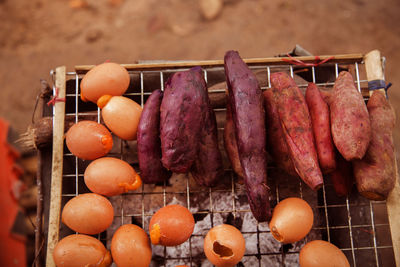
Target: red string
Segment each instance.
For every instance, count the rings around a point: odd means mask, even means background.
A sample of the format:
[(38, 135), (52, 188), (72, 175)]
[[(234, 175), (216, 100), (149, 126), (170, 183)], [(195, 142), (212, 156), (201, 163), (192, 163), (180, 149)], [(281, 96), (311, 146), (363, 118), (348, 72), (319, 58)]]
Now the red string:
[(311, 67), (315, 67), (325, 63), (330, 60), (335, 58), (333, 57), (335, 56), (331, 56), (321, 61), (320, 57), (319, 56), (315, 56), (315, 63), (306, 63), (294, 57), (293, 57), (289, 54), (287, 54), (287, 57), (290, 59), (282, 58), (283, 62), (284, 61), (295, 65)]
[(57, 88), (55, 88), (55, 96), (52, 96), (51, 100), (47, 102), (47, 104), (48, 106), (53, 105), (55, 105), (56, 102), (64, 102), (66, 101), (65, 98), (60, 98), (58, 97), (59, 93), (59, 89)]

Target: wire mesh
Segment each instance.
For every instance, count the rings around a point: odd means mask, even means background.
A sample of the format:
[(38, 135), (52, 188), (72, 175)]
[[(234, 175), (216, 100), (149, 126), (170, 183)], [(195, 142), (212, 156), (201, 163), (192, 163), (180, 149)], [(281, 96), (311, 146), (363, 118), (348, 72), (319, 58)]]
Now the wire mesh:
[[(268, 183), (271, 189), (271, 201), (273, 206), (283, 199), (289, 197), (301, 197), (311, 205), (314, 213), (314, 226), (304, 240), (288, 245), (283, 245), (273, 239), (267, 223), (259, 223), (252, 217), (243, 185), (235, 175), (225, 157), (224, 162), (225, 174), (216, 188), (208, 188), (197, 185), (189, 174), (174, 174), (168, 182), (154, 185), (142, 185), (141, 189), (118, 196), (109, 198), (113, 205), (115, 217), (112, 226), (105, 232), (97, 236), (109, 249), (112, 236), (116, 229), (123, 224), (132, 223), (139, 225), (148, 233), (149, 222), (152, 215), (161, 207), (170, 204), (180, 204), (187, 207), (194, 215), (196, 224), (193, 234), (188, 241), (177, 247), (169, 247), (153, 246), (152, 266), (172, 266), (183, 264), (190, 266), (212, 266), (207, 260), (203, 251), (203, 239), (210, 228), (221, 223), (233, 224), (242, 231), (246, 242), (246, 252), (239, 266), (298, 266), (298, 252), (306, 242), (316, 239), (322, 239), (333, 243), (344, 252), (352, 266), (394, 266), (394, 257), (385, 201), (369, 201), (359, 196), (355, 189), (348, 198), (339, 198), (335, 194), (329, 177), (325, 177), (325, 185), (317, 192), (311, 191), (300, 179), (286, 175), (273, 166), (272, 162), (268, 167)], [(332, 63), (306, 69), (290, 65), (274, 65), (250, 66), (255, 72), (261, 71), (264, 82), (260, 83), (263, 90), (271, 89), (270, 74), (277, 71), (286, 71), (293, 77), (301, 81), (298, 85), (301, 90), (305, 90), (308, 80), (314, 82), (322, 88), (328, 89), (332, 87), (340, 70), (345, 69), (351, 71), (355, 80), (355, 85), (361, 93), (368, 86), (362, 70), (363, 62), (354, 62), (350, 64)], [(131, 86), (124, 95), (143, 105), (152, 91), (158, 88), (164, 90), (164, 82), (172, 73), (186, 69), (139, 70), (129, 71), (131, 76)], [(100, 110), (93, 104), (83, 103), (80, 98), (79, 86), (82, 75), (75, 72), (67, 72), (67, 93), (66, 118), (72, 118), (74, 122), (87, 119), (102, 122)], [(86, 167), (90, 162), (80, 160), (74, 156), (65, 147), (64, 154), (63, 188), (62, 201), (63, 205), (72, 197), (89, 191), (83, 182), (83, 174)], [(109, 155), (127, 161), (139, 172), (135, 141), (123, 141), (114, 136), (114, 146)], [(204, 67), (204, 77), (209, 87), (224, 81), (224, 71), (222, 66)], [(225, 115), (225, 107), (214, 107), (217, 116), (221, 153), (225, 153), (221, 139)], [(323, 67), (328, 68), (331, 79), (323, 79), (319, 77)], [(60, 228), (61, 237), (73, 232), (61, 223)], [(225, 93), (224, 85), (209, 92), (210, 94)], [(299, 75), (307, 71), (302, 80)]]

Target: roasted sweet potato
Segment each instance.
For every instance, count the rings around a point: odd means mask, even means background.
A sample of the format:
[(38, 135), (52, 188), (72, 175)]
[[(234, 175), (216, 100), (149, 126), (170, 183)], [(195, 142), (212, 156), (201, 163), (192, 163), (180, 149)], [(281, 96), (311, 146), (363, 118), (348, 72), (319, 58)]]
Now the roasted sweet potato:
[(301, 92), (292, 78), (288, 74), (281, 72), (271, 73), (271, 84), (273, 88), (274, 97), (277, 107), (283, 131), (292, 159), (295, 168), (298, 174), (301, 178), (311, 189), (316, 190), (321, 187), (323, 183), (323, 179), (321, 171), (319, 167), (312, 129), (311, 119), (305, 99)]
[(207, 102), (205, 121), (201, 132), (200, 143), (197, 157), (192, 166), (191, 172), (196, 182), (201, 185), (210, 187), (216, 185), (218, 181), (223, 175), (224, 170), (223, 167), (221, 154), (218, 145), (218, 132), (215, 114), (213, 109), (209, 100)]
[(332, 138), (331, 133), (329, 108), (327, 104), (323, 99), (321, 94), (317, 86), (313, 83), (309, 83), (308, 88), (307, 86), (305, 97), (308, 108), (310, 113), (313, 131), (317, 152), (319, 163), (321, 170), (324, 174), (331, 172), (336, 168), (335, 152)]
[(292, 176), (297, 176), (297, 173), (294, 167), (288, 147), (285, 138), (282, 128), (277, 107), (274, 99), (272, 90), (268, 90), (263, 92), (264, 98), (264, 103), (266, 115), (267, 146), (267, 149), (271, 154), (275, 163), (277, 164), (277, 167), (283, 170), (288, 174)]
[(137, 149), (141, 178), (144, 183), (154, 183), (161, 182), (169, 178), (172, 173), (163, 167), (161, 161), (161, 157), (160, 124), (160, 107), (163, 96), (162, 91), (158, 89), (153, 92), (145, 103), (139, 122), (137, 134)]
[(367, 151), (363, 159), (353, 161), (354, 173), (358, 190), (364, 197), (375, 200), (385, 200), (395, 184), (396, 180), (394, 146), (392, 134), (395, 124), (395, 114), (393, 109), (382, 92), (375, 91), (369, 100), (367, 106), (372, 130), (371, 141)]
[(350, 193), (354, 183), (354, 178), (352, 164), (344, 159), (339, 152), (336, 152), (336, 169), (331, 172), (330, 175), (333, 185), (335, 191), (338, 196), (348, 196)]
[(231, 102), (227, 101), (226, 106), (226, 121), (224, 129), (224, 145), (233, 170), (238, 175), (240, 179), (244, 178), (243, 168), (242, 167), (240, 162), (235, 131), (235, 129), (232, 117), (232, 113), (230, 103)]
[(265, 116), (262, 92), (254, 75), (236, 51), (229, 51), (225, 54), (224, 61), (225, 73), (229, 95), (229, 99), (232, 110), (232, 117), (234, 123), (240, 162), (243, 169), (247, 194), (251, 210), (255, 218), (259, 221), (265, 221), (270, 219), (271, 213), (269, 199), (269, 188), (267, 184), (266, 136), (265, 123)]
[(343, 157), (348, 161), (358, 159), (362, 159), (368, 147), (371, 137), (371, 131), (370, 122), (367, 109), (362, 96), (357, 90), (354, 85), (354, 81), (351, 74), (343, 70), (339, 75), (335, 82), (330, 106), (331, 130), (334, 143), (336, 147)]
[(164, 97), (161, 104), (160, 127), (162, 155), (162, 163), (165, 168), (174, 172), (180, 173), (184, 173), (188, 172), (197, 156), (200, 140), (201, 132), (204, 122), (207, 106), (207, 93), (206, 84), (202, 75), (202, 69), (198, 66), (187, 71), (174, 73), (168, 80), (165, 85)]

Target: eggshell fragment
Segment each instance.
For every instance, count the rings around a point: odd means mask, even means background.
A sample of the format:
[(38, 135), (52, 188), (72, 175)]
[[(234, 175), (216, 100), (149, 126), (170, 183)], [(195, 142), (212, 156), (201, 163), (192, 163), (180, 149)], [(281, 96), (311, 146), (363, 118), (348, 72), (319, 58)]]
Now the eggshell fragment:
[(92, 121), (80, 121), (71, 127), (66, 134), (66, 144), (70, 152), (76, 156), (82, 159), (87, 160), (93, 160), (97, 158), (101, 157), (105, 155), (112, 149), (113, 143), (112, 137), (110, 132), (102, 125), (96, 122)]
[(125, 224), (118, 228), (114, 234), (111, 243), (111, 251), (114, 262), (116, 263), (118, 267), (129, 267), (133, 266), (138, 267), (144, 267), (149, 266), (151, 261), (152, 255), (152, 251), (149, 238), (143, 229), (138, 226), (131, 224)]
[(112, 205), (109, 200), (102, 196), (94, 193), (85, 193), (77, 196), (69, 200), (65, 205), (62, 212), (62, 222), (73, 230), (80, 233), (92, 235), (100, 233), (106, 230), (111, 224), (113, 220), (114, 213)]
[(130, 82), (130, 78), (129, 74), (125, 68), (118, 64), (110, 62), (106, 62), (98, 65), (89, 70), (82, 79), (80, 86), (81, 90), (81, 99), (84, 101), (90, 101), (96, 103), (99, 98), (104, 95), (109, 95), (118, 96), (123, 95), (128, 88)]
[(319, 267), (323, 266), (326, 267), (346, 267), (350, 266), (349, 262), (348, 262), (347, 258), (341, 250), (334, 245), (328, 242), (321, 240), (314, 240), (304, 245), (300, 252), (299, 257), (299, 262), (301, 267)]
[(243, 258), (245, 251), (245, 240), (243, 236), (239, 230), (233, 226), (225, 224), (221, 224), (212, 228), (207, 234), (204, 240), (204, 251), (208, 260), (213, 264), (219, 267), (226, 267), (235, 266)]
[(101, 114), (105, 124), (113, 133), (122, 139), (127, 140), (133, 140), (137, 138), (137, 131), (142, 109), (140, 105), (134, 101), (126, 97), (118, 96), (105, 95), (100, 97), (97, 103), (98, 107), (102, 109)]
[(291, 243), (299, 241), (307, 235), (311, 229), (313, 224), (313, 212), (311, 208), (307, 202), (299, 198), (287, 198), (278, 203), (274, 209), (271, 220), (269, 226), (272, 234), (274, 238), (280, 242), (285, 243)]
[(176, 246), (181, 244), (188, 240), (193, 232), (194, 228), (195, 221), (193, 216), (188, 209), (180, 205), (168, 205), (158, 210), (153, 216), (150, 221), (149, 230), (150, 234), (151, 242), (155, 245), (159, 244), (165, 246)]
[(55, 247), (53, 251), (53, 258), (56, 266), (61, 267), (93, 266), (106, 267), (111, 265), (112, 261), (110, 253), (99, 240), (93, 237), (85, 235), (79, 234), (68, 236), (60, 240)]
[(107, 196), (113, 196), (125, 193), (131, 190), (135, 190), (142, 185), (140, 177), (136, 172), (133, 167), (126, 162), (117, 158), (107, 157), (103, 157), (93, 161), (89, 164), (84, 173), (84, 180), (86, 185), (92, 192)]

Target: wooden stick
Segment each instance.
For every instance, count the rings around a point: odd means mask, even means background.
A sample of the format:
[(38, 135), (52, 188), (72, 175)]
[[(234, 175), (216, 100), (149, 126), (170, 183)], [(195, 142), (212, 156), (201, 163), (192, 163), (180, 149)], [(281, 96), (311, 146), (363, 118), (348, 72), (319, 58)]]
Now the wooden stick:
[[(64, 130), (65, 102), (55, 102), (54, 109), (54, 119), (52, 161), (51, 190), (50, 195), (50, 204), (49, 219), (47, 243), (46, 264), (47, 267), (56, 267), (53, 258), (53, 250), (59, 239), (60, 214), (61, 208), (62, 179), (63, 163), (63, 152)], [(59, 92), (58, 98), (65, 98), (66, 90), (66, 67), (64, 66), (56, 68), (55, 79), (55, 85)]]
[[(366, 71), (368, 82), (378, 80), (384, 80), (383, 70), (382, 66), (381, 55), (379, 50), (373, 50), (366, 54), (364, 58)], [(386, 93), (384, 88), (378, 90), (382, 92), (386, 95)], [(370, 90), (369, 92), (371, 96), (374, 91)]]
[[(128, 70), (153, 70), (169, 68), (169, 69), (186, 68), (197, 66), (223, 66), (224, 62), (223, 60), (203, 60), (199, 61), (174, 61), (162, 63), (152, 63), (130, 64), (120, 64)], [(262, 65), (266, 64), (271, 65), (287, 65), (291, 64), (283, 60), (291, 60), (287, 57), (272, 57), (270, 58), (253, 58), (244, 60), (247, 64), (252, 65)], [(343, 55), (333, 55), (334, 58), (327, 62), (330, 63), (343, 63), (350, 62), (348, 63), (360, 62), (364, 59), (362, 54), (345, 54)], [(76, 72), (81, 74), (85, 73), (95, 66), (93, 65), (76, 65), (75, 68)], [(315, 62), (315, 56), (304, 56), (300, 57), (295, 58), (306, 63), (310, 63)], [(333, 56), (329, 55), (319, 56), (319, 59), (322, 60), (327, 59)]]
[[(393, 248), (395, 256), (396, 264), (398, 266), (400, 266), (400, 190), (398, 174), (397, 166), (397, 162), (395, 159), (395, 173), (396, 177), (395, 186), (391, 193), (389, 195), (386, 202), (387, 206), (389, 220), (392, 238)], [(365, 58), (364, 58), (367, 76), (368, 81), (380, 80), (384, 80), (384, 75), (383, 71), (380, 51), (374, 50), (365, 55)], [(386, 95), (384, 88), (377, 90)], [(374, 91), (370, 90), (370, 97)]]

